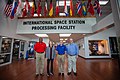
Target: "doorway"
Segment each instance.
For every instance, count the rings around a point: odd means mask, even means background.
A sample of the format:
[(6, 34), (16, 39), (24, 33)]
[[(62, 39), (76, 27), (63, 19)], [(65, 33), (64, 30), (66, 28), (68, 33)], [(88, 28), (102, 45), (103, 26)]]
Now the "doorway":
[(14, 60), (18, 60), (19, 58), (19, 52), (20, 44), (20, 40), (15, 39), (13, 45), (13, 51), (12, 58), (13, 62)]

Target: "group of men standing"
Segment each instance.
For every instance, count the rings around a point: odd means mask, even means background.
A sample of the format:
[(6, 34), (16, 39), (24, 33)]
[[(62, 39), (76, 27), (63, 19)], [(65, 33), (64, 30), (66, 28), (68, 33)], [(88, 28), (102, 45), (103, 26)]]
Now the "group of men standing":
[[(68, 60), (68, 73), (66, 74), (70, 75), (73, 69), (73, 72), (76, 77), (77, 76), (76, 67), (76, 61), (79, 53), (78, 46), (74, 43), (72, 38), (69, 39), (69, 43), (68, 45), (64, 45), (62, 40), (61, 42), (60, 40), (60, 44), (55, 47), (54, 47), (52, 42), (50, 40), (49, 45), (47, 48), (45, 43), (44, 43), (42, 38), (39, 38), (39, 42), (36, 43), (34, 47), (34, 49), (36, 52), (36, 76), (40, 75), (38, 74), (43, 75), (44, 69), (44, 59), (46, 56), (47, 60), (47, 76), (54, 75), (53, 70), (53, 64), (55, 56), (56, 55), (57, 55), (58, 61), (58, 67), (59, 71), (58, 75), (61, 76), (59, 75), (64, 75), (64, 68), (65, 60), (65, 56), (67, 56)], [(49, 65), (51, 62), (50, 71), (49, 69)]]

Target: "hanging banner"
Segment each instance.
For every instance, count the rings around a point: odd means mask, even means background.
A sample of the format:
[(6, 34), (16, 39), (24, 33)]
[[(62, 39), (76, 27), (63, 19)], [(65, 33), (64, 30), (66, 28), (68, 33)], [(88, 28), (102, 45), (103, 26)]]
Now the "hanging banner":
[(34, 18), (30, 19), (18, 19), (17, 30), (17, 34), (25, 34), (40, 33), (92, 33), (92, 26), (96, 24), (96, 18)]

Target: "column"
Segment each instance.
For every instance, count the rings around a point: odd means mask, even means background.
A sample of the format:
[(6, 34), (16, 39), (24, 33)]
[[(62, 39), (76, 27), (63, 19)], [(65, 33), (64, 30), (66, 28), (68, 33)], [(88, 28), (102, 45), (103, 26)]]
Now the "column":
[(115, 26), (117, 36), (118, 40), (118, 44), (119, 48), (118, 59), (119, 67), (120, 69), (120, 1), (118, 0), (110, 0), (111, 4), (112, 11), (113, 15), (113, 18)]

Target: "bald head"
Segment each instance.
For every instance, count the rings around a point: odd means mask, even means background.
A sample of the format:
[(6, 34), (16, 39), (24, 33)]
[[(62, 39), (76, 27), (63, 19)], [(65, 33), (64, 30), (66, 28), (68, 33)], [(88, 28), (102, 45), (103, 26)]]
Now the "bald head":
[(43, 38), (41, 36), (39, 39), (39, 42), (42, 42), (43, 40)]
[(70, 43), (73, 43), (73, 39), (71, 37), (69, 40)]

